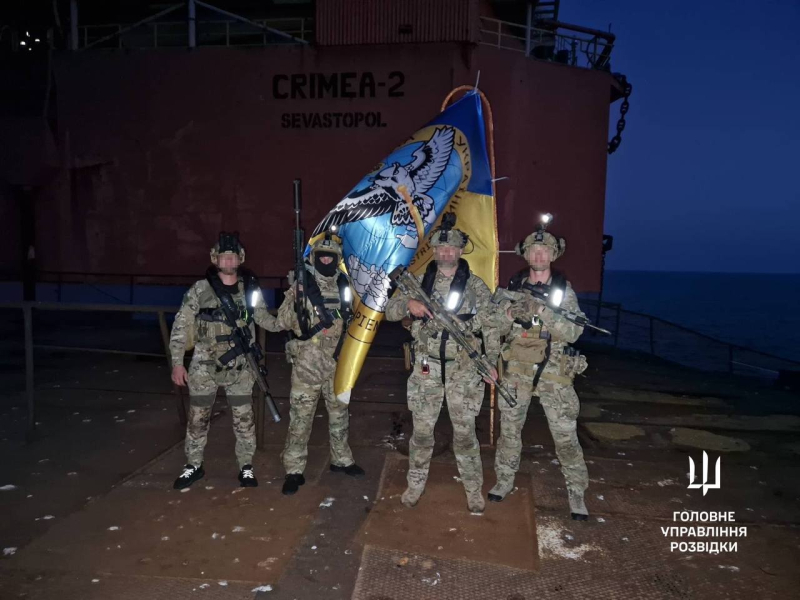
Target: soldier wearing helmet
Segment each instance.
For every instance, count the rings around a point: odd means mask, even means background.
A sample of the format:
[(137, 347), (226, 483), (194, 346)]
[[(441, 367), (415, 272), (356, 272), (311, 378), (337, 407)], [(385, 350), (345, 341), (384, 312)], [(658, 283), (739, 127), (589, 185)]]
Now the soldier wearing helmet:
[[(177, 489), (185, 488), (204, 476), (203, 456), (208, 434), (212, 408), (219, 386), (224, 387), (231, 410), (236, 443), (236, 455), (240, 470), (239, 479), (242, 487), (258, 486), (251, 462), (256, 448), (252, 394), (255, 379), (247, 366), (245, 355), (232, 356), (230, 342), (226, 340), (233, 332), (222, 309), (218, 291), (230, 295), (238, 312), (236, 326), (250, 328), (251, 340), (255, 340), (254, 323), (271, 331), (280, 331), (275, 318), (269, 313), (254, 274), (241, 266), (245, 257), (245, 251), (236, 233), (222, 232), (210, 252), (211, 264), (204, 279), (197, 281), (185, 294), (173, 325), (169, 344), (172, 363), (172, 380), (176, 385), (189, 387), (190, 402), (185, 443), (187, 463), (173, 485)], [(184, 353), (195, 347), (188, 373), (184, 365)]]
[[(449, 333), (439, 327), (423, 303), (398, 292), (388, 301), (385, 311), (387, 320), (396, 321), (408, 316), (414, 319), (411, 328), (413, 339), (413, 369), (407, 385), (408, 405), (413, 417), (413, 434), (409, 443), (409, 468), (407, 476), (408, 486), (401, 498), (402, 504), (409, 508), (416, 505), (425, 489), (434, 445), (434, 429), (445, 398), (453, 429), (453, 447), (460, 476), (466, 492), (468, 509), (478, 514), (486, 508), (482, 492), (483, 476), (479, 445), (475, 430), (475, 420), (480, 410), (484, 395), (484, 382), (465, 350), (449, 338)], [(422, 289), (463, 321), (476, 349), (480, 349), (482, 338), (489, 360), (495, 363), (499, 352), (499, 338), (494, 333), (494, 310), (491, 306), (491, 292), (485, 283), (469, 269), (468, 263), (461, 256), (469, 238), (465, 233), (455, 228), (455, 214), (449, 213), (442, 218), (441, 226), (430, 234), (434, 257), (420, 279)]]
[(501, 434), (498, 440), (495, 461), (496, 484), (489, 493), (489, 500), (499, 502), (513, 489), (515, 474), (519, 468), (522, 444), (521, 435), (532, 396), (537, 396), (544, 410), (567, 485), (571, 515), (574, 520), (585, 520), (589, 517), (584, 501), (584, 493), (588, 485), (588, 472), (577, 436), (577, 418), (581, 404), (573, 386), (574, 377), (586, 369), (586, 359), (570, 346), (581, 334), (584, 329), (548, 308), (551, 303), (583, 316), (572, 287), (563, 275), (551, 267), (551, 263), (564, 254), (566, 241), (545, 230), (553, 216), (544, 214), (540, 227), (517, 246), (517, 253), (526, 259), (528, 266), (511, 278), (508, 289), (514, 291), (537, 290), (548, 298), (546, 303), (528, 294), (507, 308), (507, 332), (501, 354), (504, 369), (503, 380), (517, 394), (517, 406), (513, 408), (501, 402)]
[(330, 455), (330, 470), (354, 477), (364, 477), (365, 471), (355, 463), (348, 441), (349, 427), (349, 407), (337, 399), (332, 388), (339, 353), (352, 313), (352, 293), (348, 277), (338, 269), (342, 258), (341, 240), (333, 234), (327, 233), (314, 242), (305, 264), (305, 273), (298, 274), (296, 283), (290, 287), (278, 312), (278, 320), (282, 327), (291, 331), (293, 337), (287, 344), (287, 357), (292, 366), (290, 401), (290, 422), (284, 449), (281, 456), (286, 475), (282, 490), (283, 495), (293, 495), (305, 483), (304, 472), (307, 463), (308, 445), (317, 404), (320, 396), (324, 398), (329, 417)]

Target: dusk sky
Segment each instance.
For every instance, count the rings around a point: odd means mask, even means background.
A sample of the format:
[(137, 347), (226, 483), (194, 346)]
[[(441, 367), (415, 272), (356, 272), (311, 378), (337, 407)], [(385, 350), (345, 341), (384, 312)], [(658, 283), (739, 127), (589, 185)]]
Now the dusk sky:
[[(800, 30), (800, 3), (796, 0), (763, 0), (746, 2), (733, 0), (646, 2), (630, 0), (567, 0), (561, 3), (559, 20), (605, 30), (610, 25), (618, 39), (612, 56), (612, 70), (626, 74), (634, 87), (621, 147), (609, 157), (605, 232), (614, 236), (614, 247), (606, 261), (609, 269), (800, 273)], [(612, 130), (619, 115), (619, 101), (610, 108)]]

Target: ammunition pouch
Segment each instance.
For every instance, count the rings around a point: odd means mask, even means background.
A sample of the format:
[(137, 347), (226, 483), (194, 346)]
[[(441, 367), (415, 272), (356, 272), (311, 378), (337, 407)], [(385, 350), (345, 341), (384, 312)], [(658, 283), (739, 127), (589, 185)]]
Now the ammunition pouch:
[(195, 332), (196, 340), (208, 340), (215, 346), (219, 341), (217, 338), (221, 336), (230, 335), (231, 329), (225, 322), (219, 321), (213, 319), (203, 318), (203, 315), (199, 315), (195, 322)]
[(547, 347), (547, 340), (538, 338), (528, 337), (518, 337), (503, 351), (503, 359), (510, 362), (518, 362), (530, 365), (540, 364), (545, 359)]
[(573, 385), (574, 378), (585, 371), (588, 367), (588, 362), (585, 356), (567, 346), (558, 359), (558, 373), (556, 374), (546, 372), (542, 374), (542, 379), (568, 386)]
[(195, 346), (198, 335), (197, 329), (198, 329), (197, 319), (196, 318), (191, 327), (188, 327), (186, 331), (186, 340), (184, 348), (184, 351), (187, 352), (191, 351)]
[(414, 355), (413, 348), (411, 342), (406, 342), (402, 344), (404, 359), (404, 364), (406, 371), (411, 371), (413, 367), (414, 363)]

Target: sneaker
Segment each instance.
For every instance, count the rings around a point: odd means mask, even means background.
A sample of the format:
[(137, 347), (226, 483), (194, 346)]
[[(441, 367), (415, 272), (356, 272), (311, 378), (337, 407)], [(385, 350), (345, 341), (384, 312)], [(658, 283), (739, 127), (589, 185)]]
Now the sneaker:
[(513, 490), (514, 479), (514, 475), (507, 477), (498, 475), (496, 485), (488, 492), (488, 500), (492, 502), (502, 502), (506, 496)]
[(239, 473), (238, 478), (240, 482), (240, 487), (258, 487), (258, 482), (254, 474), (254, 471), (252, 465), (248, 464), (243, 466)]
[(355, 463), (347, 466), (330, 465), (330, 471), (335, 472), (342, 472), (349, 476), (357, 478), (361, 478), (365, 475), (365, 471)]
[(296, 493), (300, 486), (304, 485), (305, 479), (303, 474), (293, 473), (286, 475), (282, 490), (282, 495), (292, 495)]
[(197, 467), (190, 464), (184, 465), (183, 471), (175, 481), (173, 485), (174, 489), (183, 489), (188, 487), (198, 480), (205, 476), (203, 465), (197, 466)]

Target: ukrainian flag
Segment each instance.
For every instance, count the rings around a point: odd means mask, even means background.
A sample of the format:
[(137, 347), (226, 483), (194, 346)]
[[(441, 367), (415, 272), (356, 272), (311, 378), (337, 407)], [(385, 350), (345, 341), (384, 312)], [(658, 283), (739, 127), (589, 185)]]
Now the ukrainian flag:
[(486, 134), (480, 93), (471, 91), (414, 134), (367, 174), (328, 214), (315, 229), (312, 239), (332, 230), (342, 239), (345, 265), (351, 277), (356, 295), (355, 315), (348, 330), (339, 358), (334, 384), (335, 393), (341, 401), (347, 402), (383, 316), (391, 285), (389, 274), (398, 266), (408, 267), (415, 273), (422, 271), (433, 256), (428, 237), (446, 211), (455, 212), (458, 218), (457, 227), (470, 235), (470, 241), (464, 255), (474, 273), (481, 277), (492, 290), (496, 285), (498, 260), (496, 219), (491, 170), (487, 154)]

